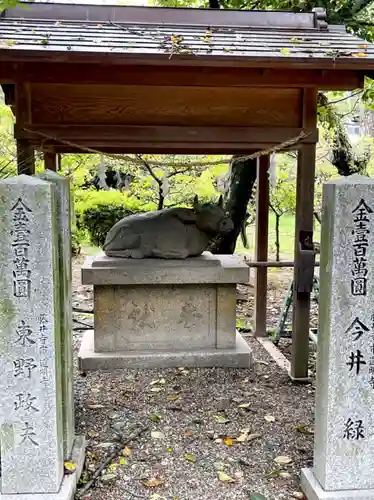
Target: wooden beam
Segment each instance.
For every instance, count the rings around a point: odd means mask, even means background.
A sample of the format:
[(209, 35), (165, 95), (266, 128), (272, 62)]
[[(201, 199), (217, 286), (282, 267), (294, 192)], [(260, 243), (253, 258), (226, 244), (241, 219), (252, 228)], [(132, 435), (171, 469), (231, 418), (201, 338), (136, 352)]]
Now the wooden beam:
[(319, 70), (305, 69), (301, 70), (262, 68), (233, 68), (205, 67), (200, 68), (185, 66), (179, 67), (161, 66), (156, 68), (151, 65), (129, 65), (125, 72), (122, 65), (106, 65), (102, 67), (101, 71), (97, 71), (97, 65), (89, 63), (84, 66), (73, 64), (52, 62), (47, 64), (40, 62), (24, 63), (0, 62), (0, 78), (2, 82), (9, 83), (19, 82), (48, 83), (134, 85), (150, 86), (150, 82), (157, 86), (197, 86), (220, 87), (280, 87), (293, 88), (316, 87), (322, 90), (349, 90), (363, 87), (365, 73), (346, 70)]
[[(267, 261), (268, 257), (269, 199), (269, 189), (268, 172), (270, 161), (269, 156), (263, 156), (258, 159), (257, 168), (256, 210), (256, 230), (255, 259), (258, 261)], [(255, 297), (254, 316), (255, 332), (256, 336), (261, 336), (265, 337), (267, 335), (266, 322), (267, 290), (267, 267), (260, 267), (255, 270)]]
[[(50, 148), (57, 152), (89, 152), (84, 149), (94, 149), (105, 152), (120, 153), (160, 153), (170, 154), (176, 152), (188, 154), (223, 154), (246, 153), (251, 149), (261, 150), (281, 143), (298, 136), (303, 129), (297, 128), (233, 127), (206, 126), (194, 127), (163, 126), (91, 125), (67, 125), (28, 125), (24, 127), (15, 126), (15, 137), (21, 139), (27, 139), (38, 149)], [(292, 148), (297, 149), (301, 143), (317, 142), (318, 133), (316, 129), (305, 130), (307, 136)]]
[[(301, 234), (309, 234), (312, 241), (313, 235), (313, 222), (315, 169), (316, 149), (314, 144), (302, 144), (298, 153), (296, 201), (295, 240), (295, 256), (294, 285), (299, 279), (298, 268), (302, 263), (300, 247)], [(291, 378), (296, 381), (308, 380), (309, 333), (310, 313), (310, 293), (299, 293), (294, 289), (292, 332)], [(317, 90), (305, 89), (303, 100), (303, 126), (313, 127), (316, 123), (317, 113)]]
[(44, 152), (44, 161), (45, 169), (57, 172), (58, 168), (58, 155), (54, 152)]
[(33, 175), (35, 172), (35, 164), (34, 149), (32, 145), (27, 140), (17, 139), (17, 169), (19, 176), (20, 174)]

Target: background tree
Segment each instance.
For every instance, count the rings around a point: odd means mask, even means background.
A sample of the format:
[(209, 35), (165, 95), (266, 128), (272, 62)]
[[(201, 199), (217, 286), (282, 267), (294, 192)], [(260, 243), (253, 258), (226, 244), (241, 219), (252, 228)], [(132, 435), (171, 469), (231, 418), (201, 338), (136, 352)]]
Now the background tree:
[[(188, 0), (153, 0), (156, 5), (179, 7), (191, 7), (260, 10), (284, 10), (298, 12), (309, 12), (316, 7), (321, 7), (326, 10), (327, 20), (330, 24), (345, 24), (349, 30), (370, 41), (374, 38), (374, 0), (211, 0), (192, 1)], [(234, 157), (230, 167), (230, 180), (225, 195), (226, 207), (234, 221), (234, 229), (232, 233), (224, 238), (218, 239), (210, 249), (215, 253), (226, 253), (235, 251), (236, 240), (245, 222), (248, 202), (251, 198), (256, 176), (256, 159), (245, 162), (239, 161)], [(318, 100), (318, 112), (320, 120), (330, 130), (332, 152), (331, 161), (341, 175), (349, 175), (353, 173), (365, 173), (370, 155), (362, 155), (358, 157), (354, 152), (344, 125), (339, 115), (335, 112), (326, 95), (320, 92)], [(365, 92), (360, 93), (367, 103), (374, 95), (373, 84), (372, 80), (367, 80)], [(338, 98), (342, 94), (335, 93)]]

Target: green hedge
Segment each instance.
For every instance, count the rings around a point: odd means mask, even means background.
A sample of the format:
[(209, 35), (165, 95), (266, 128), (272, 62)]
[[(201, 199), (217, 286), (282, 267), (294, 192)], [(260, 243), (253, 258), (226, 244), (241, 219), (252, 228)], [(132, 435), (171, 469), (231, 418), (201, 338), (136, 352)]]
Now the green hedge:
[(113, 225), (125, 216), (155, 209), (152, 204), (144, 204), (135, 198), (123, 193), (116, 191), (76, 190), (74, 193), (76, 220), (77, 229), (79, 234), (86, 232), (91, 243), (96, 246), (102, 247), (105, 241), (106, 235)]

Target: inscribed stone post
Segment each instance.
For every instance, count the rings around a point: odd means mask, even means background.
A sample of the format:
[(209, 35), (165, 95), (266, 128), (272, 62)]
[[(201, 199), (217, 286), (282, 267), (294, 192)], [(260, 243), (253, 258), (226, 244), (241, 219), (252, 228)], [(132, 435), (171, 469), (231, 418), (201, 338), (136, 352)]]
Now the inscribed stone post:
[(71, 213), (70, 180), (67, 178), (53, 171), (47, 170), (40, 173), (39, 177), (56, 185), (56, 205), (57, 211), (56, 216), (58, 239), (58, 265), (60, 288), (60, 310), (61, 318), (60, 322), (61, 332), (61, 344), (62, 349), (61, 353), (62, 365), (62, 399), (63, 415), (64, 437), (64, 458), (69, 460), (72, 450), (75, 429), (74, 416), (73, 371), (72, 336), (72, 279), (71, 275), (72, 271), (71, 248)]
[(346, 500), (374, 498), (374, 272), (374, 179), (355, 175), (343, 179), (330, 182), (324, 185), (320, 273), (320, 298), (315, 432), (314, 465), (313, 470), (304, 470), (302, 474), (302, 486), (309, 500), (325, 498)]
[(54, 493), (59, 490), (63, 474), (63, 455), (61, 393), (61, 367), (55, 353), (60, 350), (60, 336), (59, 288), (57, 266), (57, 242), (55, 222), (55, 203), (53, 186), (45, 181), (25, 175), (0, 181), (0, 204), (1, 208), (0, 229), (0, 374), (1, 494), (40, 493)]

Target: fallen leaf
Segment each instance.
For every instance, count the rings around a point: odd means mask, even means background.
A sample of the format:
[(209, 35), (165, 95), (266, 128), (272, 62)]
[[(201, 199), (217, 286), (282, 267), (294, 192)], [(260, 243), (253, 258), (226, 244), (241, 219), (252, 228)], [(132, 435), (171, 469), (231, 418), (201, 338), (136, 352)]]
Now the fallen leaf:
[(282, 55), (289, 55), (290, 53), (290, 49), (286, 48), (282, 48), (280, 51)]
[(301, 433), (306, 434), (314, 434), (314, 432), (310, 430), (307, 426), (303, 425), (299, 425), (295, 427), (295, 430)]
[(234, 441), (233, 438), (229, 437), (225, 437), (227, 438), (224, 438), (224, 441), (227, 446), (232, 446)]
[(159, 431), (152, 431), (151, 433), (151, 437), (154, 439), (165, 439), (165, 437), (164, 433), (163, 433)]
[(251, 434), (250, 433), (247, 437), (246, 441), (249, 442), (262, 437), (261, 434), (255, 433)]
[(255, 363), (258, 364), (266, 366), (269, 366), (269, 363), (265, 361), (257, 359), (256, 361), (255, 359)]
[(72, 462), (67, 461), (65, 462), (64, 463), (64, 468), (65, 474), (69, 475), (70, 474), (74, 473), (76, 469), (76, 465)]
[(322, 41), (318, 43), (320, 46), (329, 46), (331, 43), (328, 41)]
[(16, 45), (17, 42), (13, 40), (7, 40), (6, 44), (7, 44), (8, 47), (12, 47), (12, 46)]
[(161, 486), (164, 484), (164, 480), (159, 478), (152, 478), (142, 483), (144, 486), (152, 488), (155, 487)]
[(296, 491), (292, 493), (292, 497), (299, 500), (303, 500), (305, 497), (303, 493), (298, 491)]
[(290, 37), (290, 42), (293, 43), (302, 43), (303, 41), (304, 40), (299, 38), (293, 37), (291, 39)]
[(155, 393), (158, 392), (162, 391), (164, 389), (161, 387), (152, 387), (150, 390), (150, 391)]
[(127, 465), (127, 461), (126, 458), (122, 457), (120, 459), (120, 465)]
[(227, 465), (222, 462), (214, 462), (213, 465), (214, 466), (216, 470), (221, 471), (226, 467), (226, 466)]
[(185, 38), (181, 35), (172, 35), (170, 38), (173, 43), (181, 43), (184, 39)]
[(114, 443), (112, 442), (102, 442), (104, 443), (100, 443), (96, 446), (99, 448), (107, 449), (112, 447), (113, 445), (114, 447)]
[(109, 474), (104, 474), (101, 476), (101, 480), (104, 482), (109, 482), (117, 478), (117, 475), (112, 473), (107, 473)]
[(107, 469), (110, 473), (114, 473), (117, 469), (120, 464), (118, 463), (114, 463), (110, 464), (107, 468)]
[(266, 474), (266, 477), (272, 478), (279, 477), (280, 475), (280, 473), (279, 469), (274, 469), (276, 470), (273, 470)]
[(159, 378), (161, 379), (158, 379), (151, 381), (150, 385), (161, 384), (161, 385), (165, 385), (166, 381), (164, 378)]
[(248, 437), (248, 434), (247, 433), (243, 433), (237, 437), (236, 440), (238, 442), (246, 442)]
[(289, 473), (287, 472), (283, 472), (283, 471), (279, 473), (279, 477), (283, 478), (284, 479), (289, 479), (293, 476)]
[(149, 419), (154, 422), (158, 422), (161, 421), (162, 417), (160, 415), (156, 414), (153, 414), (149, 416)]
[(231, 48), (225, 47), (224, 46), (223, 51), (228, 52), (233, 52), (233, 50)]
[(196, 463), (197, 460), (195, 455), (189, 453), (185, 453), (184, 455), (184, 459), (191, 462)]
[(257, 493), (253, 493), (255, 494), (251, 494), (250, 499), (251, 500), (267, 500), (267, 499), (264, 495)]
[(363, 58), (368, 57), (368, 54), (363, 52), (358, 52), (360, 53), (352, 53), (352, 57), (359, 58)]
[(264, 419), (269, 423), (275, 422), (275, 417), (271, 415), (265, 415)]
[(188, 371), (187, 369), (183, 367), (179, 367), (178, 370), (181, 374), (186, 375), (190, 374), (189, 373), (189, 369)]
[(275, 458), (274, 461), (275, 462), (280, 465), (284, 465), (289, 464), (293, 461), (292, 460), (290, 457), (286, 456), (279, 456)]
[(218, 476), (219, 480), (223, 482), (227, 482), (231, 483), (235, 482), (235, 479), (228, 475), (222, 471), (218, 471)]
[(130, 448), (126, 446), (125, 447), (122, 452), (122, 455), (126, 457), (127, 457), (131, 456), (132, 452)]
[(98, 432), (94, 431), (88, 431), (87, 433), (88, 437), (93, 438), (98, 436), (99, 434)]
[(169, 453), (173, 452), (173, 448), (172, 447), (168, 447), (167, 450)]
[(176, 401), (180, 399), (180, 396), (178, 395), (168, 395), (166, 399), (168, 400), (166, 401)]
[(246, 409), (250, 409), (249, 408), (251, 405), (251, 403), (245, 403), (238, 405), (238, 408)]
[(205, 42), (209, 42), (210, 44), (212, 35), (213, 34), (211, 30), (207, 29), (204, 35), (203, 39)]
[(359, 45), (359, 48), (363, 49), (367, 49), (368, 47), (368, 45), (366, 44), (363, 44)]
[(229, 420), (225, 415), (217, 415), (214, 417), (217, 422), (221, 424), (225, 424), (231, 422), (230, 418)]

